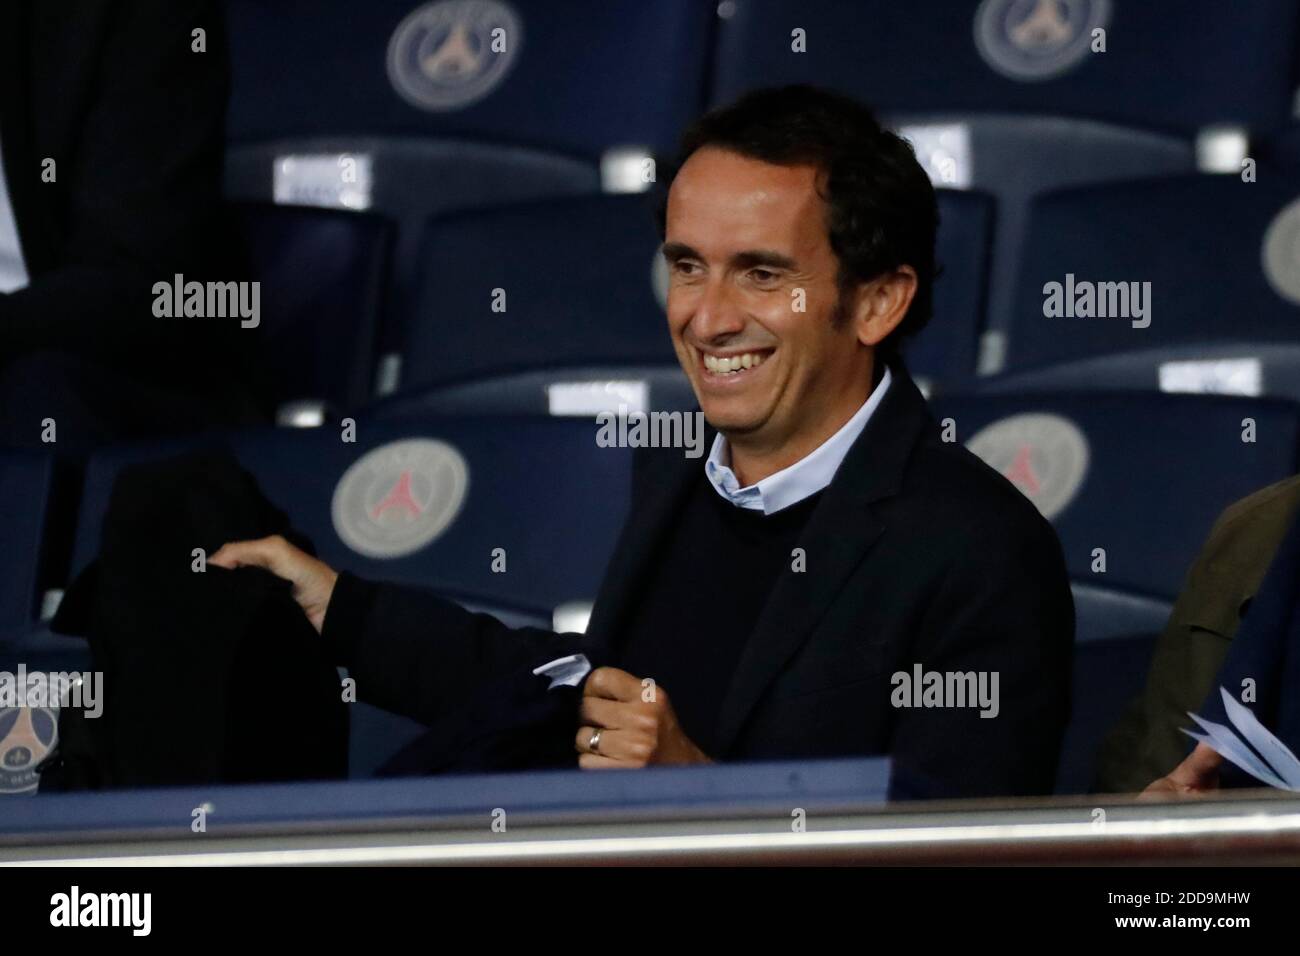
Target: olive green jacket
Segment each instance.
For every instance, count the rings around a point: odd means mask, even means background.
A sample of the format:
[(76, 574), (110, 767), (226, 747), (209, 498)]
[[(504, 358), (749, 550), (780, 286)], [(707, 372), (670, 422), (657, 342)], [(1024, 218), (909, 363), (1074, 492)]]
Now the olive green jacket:
[(1164, 630), (1157, 641), (1145, 688), (1107, 736), (1099, 752), (1094, 790), (1101, 792), (1136, 792), (1173, 770), (1189, 752), (1190, 739), (1179, 729), (1191, 725), (1186, 713), (1197, 711), (1209, 693), (1240, 622), (1300, 504), (1300, 474), (1263, 489), (1231, 505), (1219, 517), (1189, 573)]

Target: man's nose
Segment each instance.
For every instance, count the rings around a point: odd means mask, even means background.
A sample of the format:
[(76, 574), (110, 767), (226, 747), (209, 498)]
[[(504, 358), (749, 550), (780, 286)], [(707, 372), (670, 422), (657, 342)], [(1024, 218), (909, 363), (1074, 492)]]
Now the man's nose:
[(724, 279), (708, 283), (699, 300), (690, 324), (695, 338), (703, 342), (717, 342), (742, 331), (745, 326), (744, 312), (737, 305)]

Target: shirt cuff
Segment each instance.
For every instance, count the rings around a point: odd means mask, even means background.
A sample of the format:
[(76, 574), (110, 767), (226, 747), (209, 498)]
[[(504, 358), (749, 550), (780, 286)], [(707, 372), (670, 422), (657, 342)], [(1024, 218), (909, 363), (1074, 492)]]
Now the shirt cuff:
[(350, 667), (355, 657), (355, 652), (378, 591), (378, 585), (357, 577), (349, 572), (339, 572), (324, 618), (321, 635), (331, 660), (338, 666)]

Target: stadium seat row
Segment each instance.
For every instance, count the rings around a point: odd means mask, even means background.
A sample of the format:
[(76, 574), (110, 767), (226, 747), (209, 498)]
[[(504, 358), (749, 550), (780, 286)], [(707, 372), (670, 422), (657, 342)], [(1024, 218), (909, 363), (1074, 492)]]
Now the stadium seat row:
[[(809, 81), (861, 97), (914, 140), (923, 163), (942, 187), (985, 191), (998, 201), (998, 230), (992, 235), (988, 347), (979, 362), (984, 373), (1002, 370), (1022, 250), (1035, 247), (1028, 234), (1031, 200), (1044, 192), (1201, 170), (1238, 172), (1247, 152), (1290, 159), (1300, 134), (1288, 122), (1297, 81), (1297, 9), (1287, 0), (1265, 0), (1227, 11), (1215, 0), (1168, 5), (1130, 0), (936, 0), (900, 5), (888, 0), (752, 0), (583, 3), (533, 0), (377, 0), (362, 7), (336, 0), (227, 0), (234, 80), (228, 126), (227, 190), (234, 199), (379, 211), (395, 225), (390, 303), (399, 319), (418, 313), (423, 225), (447, 213), (540, 199), (646, 189), (642, 157), (670, 155), (681, 127), (702, 111), (758, 86)], [(379, 328), (379, 353), (398, 354), (406, 323), (393, 320)], [(967, 355), (952, 357), (964, 373)], [(1252, 69), (1235, 66), (1248, 54)]]
[[(583, 606), (592, 599), (629, 507), (632, 449), (600, 447), (594, 422), (575, 418), (479, 418), (366, 418), (356, 422), (355, 442), (335, 428), (263, 429), (230, 434), (224, 443), (330, 564), (368, 577), (424, 586), (512, 621), (581, 629)], [(1095, 743), (1141, 681), (1150, 647), (1213, 520), (1227, 504), (1300, 470), (1300, 408), (1290, 402), (1204, 395), (1047, 394), (950, 396), (935, 400), (934, 412), (951, 440), (961, 441), (1013, 481), (1054, 524), (1062, 542), (1076, 599), (1079, 706), (1062, 785), (1085, 787)], [(108, 449), (88, 462), (73, 521), (60, 513), (55, 466), (49, 455), (0, 454), (0, 518), (9, 533), (0, 593), (0, 661), (53, 665), (86, 656), (83, 643), (50, 635), (38, 620), (43, 598), (93, 559), (114, 479), (125, 465), (211, 443), (198, 439)], [(361, 774), (418, 729), (377, 711), (357, 711), (353, 769)], [(70, 570), (59, 575), (42, 556), (70, 551)], [(74, 528), (71, 543), (49, 540), (59, 527)]]
[[(677, 366), (665, 325), (666, 275), (657, 255), (658, 239), (645, 195), (597, 195), (554, 199), (452, 214), (425, 223), (416, 256), (420, 278), (410, 309), (394, 320), (385, 289), (393, 231), (378, 216), (245, 203), (238, 207), (264, 284), (266, 361), (281, 402), (319, 400), (337, 412), (362, 408), (374, 393), (383, 328), (396, 320), (400, 376), (388, 365), (386, 413), (590, 413), (618, 402), (667, 409), (692, 407), (693, 398)], [(1300, 397), (1300, 185), (1263, 165), (1255, 182), (1231, 175), (1199, 174), (1073, 188), (1040, 196), (1030, 204), (1027, 237), (1006, 316), (988, 313), (995, 281), (988, 268), (1001, 226), (1000, 207), (987, 193), (942, 189), (934, 320), (907, 349), (908, 367), (935, 392), (1117, 389)], [(993, 352), (1001, 374), (977, 376), (981, 344), (986, 364)], [(600, 382), (623, 382), (627, 388), (590, 392)], [(564, 400), (584, 386), (587, 399)]]

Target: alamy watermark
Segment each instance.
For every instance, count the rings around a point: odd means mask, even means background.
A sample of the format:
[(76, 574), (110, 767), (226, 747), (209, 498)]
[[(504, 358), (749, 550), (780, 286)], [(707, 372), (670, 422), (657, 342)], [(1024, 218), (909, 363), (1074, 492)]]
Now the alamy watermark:
[(98, 718), (103, 712), (103, 672), (55, 672), (27, 671), (25, 664), (20, 663), (16, 672), (0, 671), (0, 708), (55, 708), (64, 707), (85, 710), (87, 718)]
[(54, 893), (50, 899), (51, 910), (49, 920), (51, 926), (62, 928), (88, 927), (93, 928), (129, 928), (134, 936), (149, 936), (151, 931), (152, 894), (148, 892), (99, 893), (82, 891), (78, 885), (72, 885), (68, 893)]
[(178, 273), (171, 283), (163, 281), (155, 283), (152, 289), (154, 295), (153, 316), (160, 318), (240, 318), (241, 328), (256, 328), (260, 323), (260, 281), (203, 282), (193, 281), (186, 282), (183, 275)]
[(1066, 273), (1065, 282), (1049, 281), (1043, 285), (1043, 316), (1051, 318), (1130, 318), (1132, 328), (1147, 328), (1151, 323), (1151, 281), (1125, 281), (1094, 282), (1089, 280), (1076, 280), (1073, 273)]
[(599, 447), (664, 448), (682, 448), (686, 458), (699, 458), (704, 454), (705, 420), (702, 412), (631, 411), (627, 405), (621, 403), (617, 412), (605, 411), (596, 414), (596, 422), (600, 426), (595, 440)]
[(913, 665), (912, 671), (897, 671), (891, 677), (892, 691), (890, 701), (895, 708), (932, 708), (947, 709), (980, 708), (980, 718), (995, 718), (1000, 711), (999, 684), (999, 671), (925, 671), (920, 663)]

